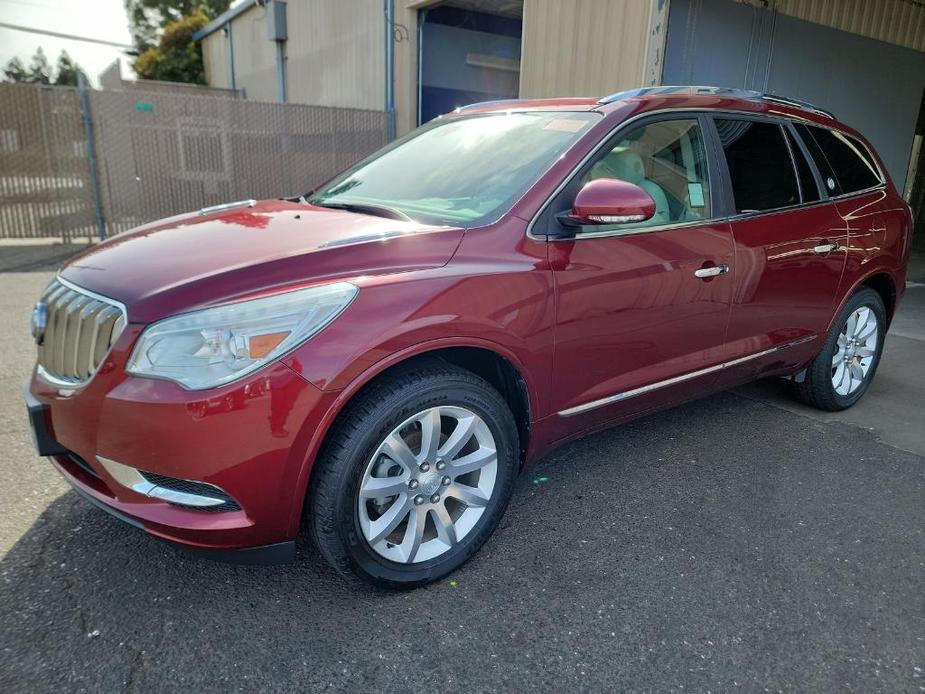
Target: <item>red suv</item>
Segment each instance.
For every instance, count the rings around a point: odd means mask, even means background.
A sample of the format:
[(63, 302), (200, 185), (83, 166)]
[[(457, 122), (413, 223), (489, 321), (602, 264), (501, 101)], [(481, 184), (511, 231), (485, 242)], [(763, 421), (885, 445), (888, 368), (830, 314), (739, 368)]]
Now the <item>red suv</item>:
[(853, 405), (871, 384), (892, 315), (904, 289), (912, 215), (864, 137), (808, 104), (739, 90), (661, 87), (600, 98), (479, 103), (434, 120), (301, 198), (224, 205), (148, 224), (90, 249), (64, 267), (33, 310), (38, 362), (25, 394), (37, 445), (79, 493), (109, 512), (163, 539), (242, 563), (291, 559), (303, 518), (320, 553), (342, 573), (393, 586), (421, 585), (445, 575), (470, 557), (497, 527), (519, 471), (560, 443), (640, 415), (768, 375), (789, 378), (797, 398), (834, 411)]

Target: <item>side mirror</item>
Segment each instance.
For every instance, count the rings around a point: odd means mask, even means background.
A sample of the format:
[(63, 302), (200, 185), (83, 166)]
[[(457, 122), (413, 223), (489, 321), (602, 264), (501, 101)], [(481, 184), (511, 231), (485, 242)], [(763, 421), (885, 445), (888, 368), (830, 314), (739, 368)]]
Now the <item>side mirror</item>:
[(639, 222), (651, 219), (656, 211), (655, 203), (651, 196), (638, 186), (623, 180), (608, 178), (600, 178), (587, 182), (577, 193), (569, 219), (572, 223), (580, 225), (617, 224)]

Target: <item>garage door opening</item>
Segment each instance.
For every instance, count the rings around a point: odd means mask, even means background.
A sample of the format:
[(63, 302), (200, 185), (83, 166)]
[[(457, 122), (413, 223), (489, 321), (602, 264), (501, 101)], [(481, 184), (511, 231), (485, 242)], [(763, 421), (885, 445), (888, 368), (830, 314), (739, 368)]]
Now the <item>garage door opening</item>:
[(459, 106), (476, 102), (518, 97), (519, 89), (523, 0), (450, 0), (419, 11), (419, 75), (418, 124), (424, 123)]

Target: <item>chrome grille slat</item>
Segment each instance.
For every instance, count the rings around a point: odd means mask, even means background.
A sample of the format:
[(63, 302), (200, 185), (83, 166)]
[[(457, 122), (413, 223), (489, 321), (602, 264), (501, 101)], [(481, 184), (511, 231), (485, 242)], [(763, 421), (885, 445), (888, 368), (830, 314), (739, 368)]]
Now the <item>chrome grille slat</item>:
[(67, 341), (67, 319), (68, 309), (70, 305), (79, 295), (75, 292), (71, 290), (64, 294), (56, 307), (55, 314), (55, 319), (56, 331), (59, 335), (54, 347), (51, 366), (54, 371), (63, 374), (64, 352)]
[(89, 358), (92, 353), (91, 342), (94, 338), (96, 322), (93, 318), (100, 310), (99, 302), (90, 301), (81, 309), (78, 321), (78, 334), (75, 342), (76, 346), (73, 352), (72, 372), (82, 378), (87, 377), (92, 370), (92, 363)]
[(126, 325), (125, 308), (114, 301), (72, 285), (60, 279), (55, 279), (43, 294), (42, 299), (48, 306), (48, 321), (42, 344), (38, 348), (38, 362), (41, 374), (49, 380), (61, 385), (77, 386), (86, 383), (95, 373)]
[(53, 282), (46, 291), (41, 299), (49, 306), (48, 321), (46, 328), (44, 341), (39, 347), (39, 353), (38, 360), (41, 365), (50, 360), (50, 355), (53, 350), (47, 345), (54, 345), (55, 341), (54, 337), (56, 333), (55, 328), (54, 313), (52, 307), (57, 305), (58, 300), (68, 289), (64, 286), (57, 283)]
[(119, 312), (115, 307), (106, 307), (97, 316), (98, 331), (97, 336), (97, 340), (93, 346), (93, 358), (95, 365), (101, 363), (109, 349), (112, 341), (111, 336)]

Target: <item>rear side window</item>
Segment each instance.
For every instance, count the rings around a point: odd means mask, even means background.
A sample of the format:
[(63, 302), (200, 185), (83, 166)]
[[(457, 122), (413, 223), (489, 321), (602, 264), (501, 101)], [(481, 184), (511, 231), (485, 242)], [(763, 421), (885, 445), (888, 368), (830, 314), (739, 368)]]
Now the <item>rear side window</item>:
[(814, 174), (799, 145), (789, 129), (785, 128), (786, 137), (791, 150), (796, 167), (799, 182), (802, 201), (804, 203), (810, 203), (820, 200), (820, 195)]
[(822, 171), (819, 159), (824, 159), (830, 174), (823, 174), (824, 178), (831, 175), (835, 185), (827, 180), (826, 184), (832, 194), (849, 194), (879, 185), (882, 181), (878, 170), (871, 155), (865, 146), (856, 139), (838, 132), (819, 127), (799, 125), (798, 130), (809, 148), (815, 161)]
[(736, 212), (743, 213), (776, 209), (799, 204), (800, 196), (792, 159), (781, 126), (773, 123), (734, 119), (716, 119), (716, 125), (723, 148), (730, 175)]

